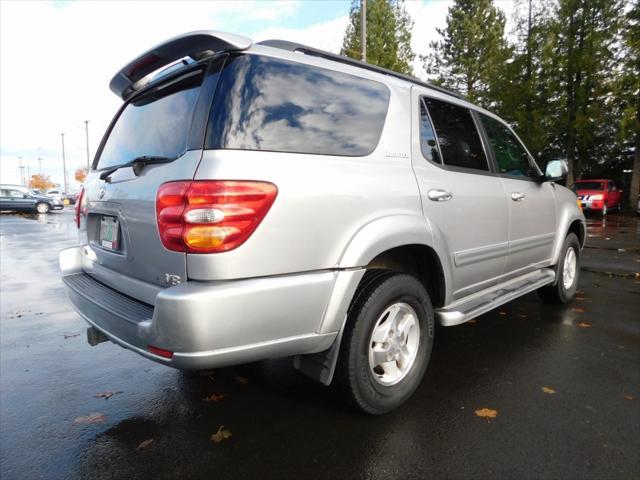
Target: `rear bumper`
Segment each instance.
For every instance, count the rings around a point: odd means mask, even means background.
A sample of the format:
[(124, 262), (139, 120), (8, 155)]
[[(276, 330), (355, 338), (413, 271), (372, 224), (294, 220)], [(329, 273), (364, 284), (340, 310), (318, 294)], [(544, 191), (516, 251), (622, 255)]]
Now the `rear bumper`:
[[(313, 273), (220, 282), (189, 282), (162, 290), (156, 297), (154, 305), (148, 305), (125, 295), (99, 282), (83, 271), (80, 247), (60, 252), (60, 266), (69, 299), (82, 318), (102, 332), (113, 342), (160, 363), (184, 369), (203, 369), (244, 363), (270, 358), (318, 352), (329, 348), (338, 332), (319, 334), (319, 328), (338, 273), (329, 271)], [(174, 352), (172, 358), (164, 358), (146, 351), (149, 345)]]

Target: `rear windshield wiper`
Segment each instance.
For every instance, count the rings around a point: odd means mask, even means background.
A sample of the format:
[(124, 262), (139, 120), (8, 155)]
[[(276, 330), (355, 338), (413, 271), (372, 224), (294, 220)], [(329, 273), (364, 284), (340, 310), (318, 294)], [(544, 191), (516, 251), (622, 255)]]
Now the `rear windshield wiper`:
[(109, 177), (116, 171), (121, 168), (128, 167), (132, 167), (135, 175), (138, 176), (145, 165), (154, 164), (167, 163), (176, 159), (172, 158), (160, 156), (139, 156), (128, 162), (106, 169), (101, 173), (99, 178), (102, 180), (110, 181)]

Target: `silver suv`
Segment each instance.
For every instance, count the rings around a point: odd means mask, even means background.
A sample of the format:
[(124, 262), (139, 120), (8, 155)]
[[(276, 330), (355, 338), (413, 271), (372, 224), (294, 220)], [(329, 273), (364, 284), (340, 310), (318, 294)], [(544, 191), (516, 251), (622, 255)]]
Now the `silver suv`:
[(566, 175), (566, 163), (552, 160), (543, 175), (520, 140), (501, 119), (449, 92), (396, 73), (305, 46), (277, 40), (256, 43), (237, 35), (203, 31), (178, 36), (139, 56), (115, 75), (109, 87), (125, 101), (104, 135), (76, 208), (81, 245), (59, 253), (62, 273), (70, 301), (90, 326), (87, 337), (92, 346), (107, 339), (157, 362), (183, 369), (204, 369), (291, 355), (297, 369), (327, 385), (336, 377), (352, 404), (369, 413), (384, 413), (402, 404), (416, 389), (426, 370), (434, 340), (435, 325), (456, 326), (535, 289), (545, 302), (570, 302), (576, 290), (581, 250), (585, 240), (585, 222), (573, 192), (553, 182)]

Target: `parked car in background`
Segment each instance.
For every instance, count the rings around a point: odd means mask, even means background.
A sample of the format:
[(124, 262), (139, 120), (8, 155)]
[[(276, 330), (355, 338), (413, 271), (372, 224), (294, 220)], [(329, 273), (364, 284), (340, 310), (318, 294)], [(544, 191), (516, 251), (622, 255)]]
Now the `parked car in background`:
[(61, 203), (63, 200), (63, 194), (60, 190), (56, 189), (51, 189), (47, 191), (46, 195), (50, 197), (59, 200)]
[(68, 193), (63, 195), (62, 200), (67, 200), (69, 204), (74, 205), (75, 205), (77, 198), (77, 193)]
[(15, 185), (0, 185), (0, 210), (23, 211), (31, 211), (39, 213), (47, 213), (51, 210), (60, 210), (64, 208), (62, 201), (45, 195), (40, 195), (33, 191), (24, 187)]
[[(137, 58), (115, 75), (109, 87), (125, 101), (101, 143), (76, 206), (80, 245), (60, 252), (60, 265), (70, 302), (89, 324), (88, 339), (92, 345), (109, 340), (157, 362), (183, 369), (205, 369), (293, 355), (296, 368), (327, 386), (335, 376), (352, 405), (372, 414), (386, 413), (406, 401), (420, 384), (431, 356), (436, 322), (444, 326), (459, 325), (533, 290), (547, 303), (570, 303), (576, 292), (586, 228), (574, 193), (555, 182), (566, 177), (566, 162), (554, 159), (543, 174), (519, 138), (502, 119), (448, 91), (372, 65), (286, 41), (253, 42), (244, 37), (217, 32), (195, 32), (169, 40)], [(153, 79), (150, 75), (188, 56), (192, 59)]]
[(623, 191), (617, 187), (614, 181), (609, 179), (585, 179), (576, 181), (572, 188), (581, 202), (582, 208), (586, 211), (600, 212), (605, 216), (609, 211), (614, 209), (618, 211), (622, 210), (623, 195)]

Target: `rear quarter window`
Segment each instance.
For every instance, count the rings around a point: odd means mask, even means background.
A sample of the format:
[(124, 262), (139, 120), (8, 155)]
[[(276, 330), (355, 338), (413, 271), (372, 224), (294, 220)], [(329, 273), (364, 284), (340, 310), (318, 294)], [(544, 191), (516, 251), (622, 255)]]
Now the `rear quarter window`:
[(377, 146), (384, 126), (390, 95), (388, 88), (381, 83), (339, 72), (278, 59), (255, 55), (242, 55), (229, 60), (221, 75), (211, 114), (206, 143), (206, 149), (239, 149), (349, 156), (362, 156), (370, 154)]

